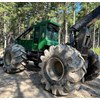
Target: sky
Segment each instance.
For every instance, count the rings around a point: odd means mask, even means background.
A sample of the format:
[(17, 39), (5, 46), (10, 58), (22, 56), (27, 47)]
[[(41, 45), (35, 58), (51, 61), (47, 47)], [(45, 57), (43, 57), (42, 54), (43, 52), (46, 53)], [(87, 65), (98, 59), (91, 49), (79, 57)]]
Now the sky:
[(78, 13), (80, 11), (81, 7), (80, 3), (82, 2), (77, 2), (76, 5), (76, 13)]

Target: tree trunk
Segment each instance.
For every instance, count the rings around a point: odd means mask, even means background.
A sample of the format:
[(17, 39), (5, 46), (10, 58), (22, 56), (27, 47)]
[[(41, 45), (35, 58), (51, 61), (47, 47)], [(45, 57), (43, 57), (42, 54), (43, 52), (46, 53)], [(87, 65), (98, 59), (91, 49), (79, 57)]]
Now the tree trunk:
[(75, 18), (76, 14), (74, 9), (73, 15), (74, 13), (73, 24), (74, 26), (76, 19)]
[(65, 43), (69, 42), (68, 41), (68, 24), (66, 20), (65, 27)]
[(67, 26), (66, 13), (67, 9), (66, 8), (66, 1), (64, 4), (65, 9), (64, 7), (64, 31), (63, 35), (64, 39), (64, 43), (67, 43), (68, 41), (68, 34), (67, 29), (68, 27)]
[(6, 48), (7, 44), (7, 38), (5, 34), (4, 36), (4, 48)]
[(94, 52), (95, 44), (95, 31), (96, 29), (94, 24), (94, 29), (93, 40), (93, 50)]
[[(4, 19), (4, 48), (6, 48), (7, 44), (7, 38), (6, 31), (7, 33), (6, 27), (6, 23)], [(4, 18), (6, 15), (6, 13), (4, 13)]]
[(58, 39), (59, 44), (61, 44), (61, 30), (62, 30), (60, 26), (59, 30), (59, 34)]
[(20, 17), (18, 17), (18, 32), (20, 35), (21, 31), (20, 26), (21, 24)]
[[(63, 28), (59, 27), (59, 33), (58, 42), (61, 43), (61, 41), (62, 29)], [(58, 13), (56, 16), (57, 18), (57, 22), (61, 24), (62, 22), (62, 21), (60, 17), (61, 14)], [(59, 9), (61, 7), (61, 3), (59, 3), (58, 6)]]
[(73, 13), (73, 26), (75, 24), (76, 18), (76, 14), (75, 9), (76, 7), (74, 6), (76, 6), (74, 2)]
[(100, 41), (100, 37), (99, 34), (100, 36), (99, 32), (100, 30), (98, 28), (98, 44), (97, 44), (99, 48), (100, 44), (99, 46)]

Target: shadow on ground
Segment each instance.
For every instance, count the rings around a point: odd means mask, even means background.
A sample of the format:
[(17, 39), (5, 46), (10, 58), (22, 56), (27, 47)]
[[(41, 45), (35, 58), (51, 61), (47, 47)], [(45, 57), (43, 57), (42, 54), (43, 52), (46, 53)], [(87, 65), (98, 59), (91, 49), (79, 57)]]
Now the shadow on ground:
[[(3, 69), (2, 68), (1, 66), (0, 69), (0, 98), (52, 98), (57, 97), (53, 95), (45, 90), (44, 91), (44, 86), (40, 83), (41, 78), (38, 73), (40, 71), (38, 70), (34, 67), (35, 68), (31, 69), (35, 71), (32, 71), (28, 69), (28, 71), (26, 70), (20, 73), (14, 74), (10, 74), (4, 73)], [(66, 96), (61, 96), (62, 99), (62, 97), (73, 98), (87, 98), (98, 97), (99, 99), (100, 95), (100, 76), (94, 80), (90, 82), (87, 82), (83, 84), (81, 84), (80, 89), (76, 91), (74, 91)]]
[(40, 77), (38, 73), (38, 71), (34, 70), (36, 71), (28, 71), (26, 70), (20, 73), (14, 74), (10, 74), (4, 73), (3, 69), (2, 68), (1, 66), (0, 69), (0, 98), (10, 98), (8, 97), (17, 98), (40, 98), (41, 96), (41, 98), (43, 97), (48, 98), (52, 97), (50, 98), (54, 97), (53, 95), (44, 90), (43, 91), (42, 85), (40, 81), (41, 78)]

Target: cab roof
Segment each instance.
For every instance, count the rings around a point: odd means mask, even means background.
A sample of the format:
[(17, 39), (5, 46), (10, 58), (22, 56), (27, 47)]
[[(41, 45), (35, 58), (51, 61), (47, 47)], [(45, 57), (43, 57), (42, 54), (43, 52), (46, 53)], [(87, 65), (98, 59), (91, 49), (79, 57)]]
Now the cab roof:
[(42, 21), (36, 24), (35, 26), (37, 26), (49, 23), (53, 24), (60, 27), (61, 25), (56, 22), (55, 22), (51, 20), (42, 20)]

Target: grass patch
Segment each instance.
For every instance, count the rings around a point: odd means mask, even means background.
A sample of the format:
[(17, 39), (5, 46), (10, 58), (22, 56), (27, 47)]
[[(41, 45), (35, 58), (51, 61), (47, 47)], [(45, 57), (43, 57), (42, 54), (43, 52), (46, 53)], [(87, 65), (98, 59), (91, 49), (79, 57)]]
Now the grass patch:
[[(94, 48), (94, 52), (98, 54), (99, 56), (100, 54), (100, 48)], [(92, 50), (93, 50), (93, 49), (92, 48)]]

